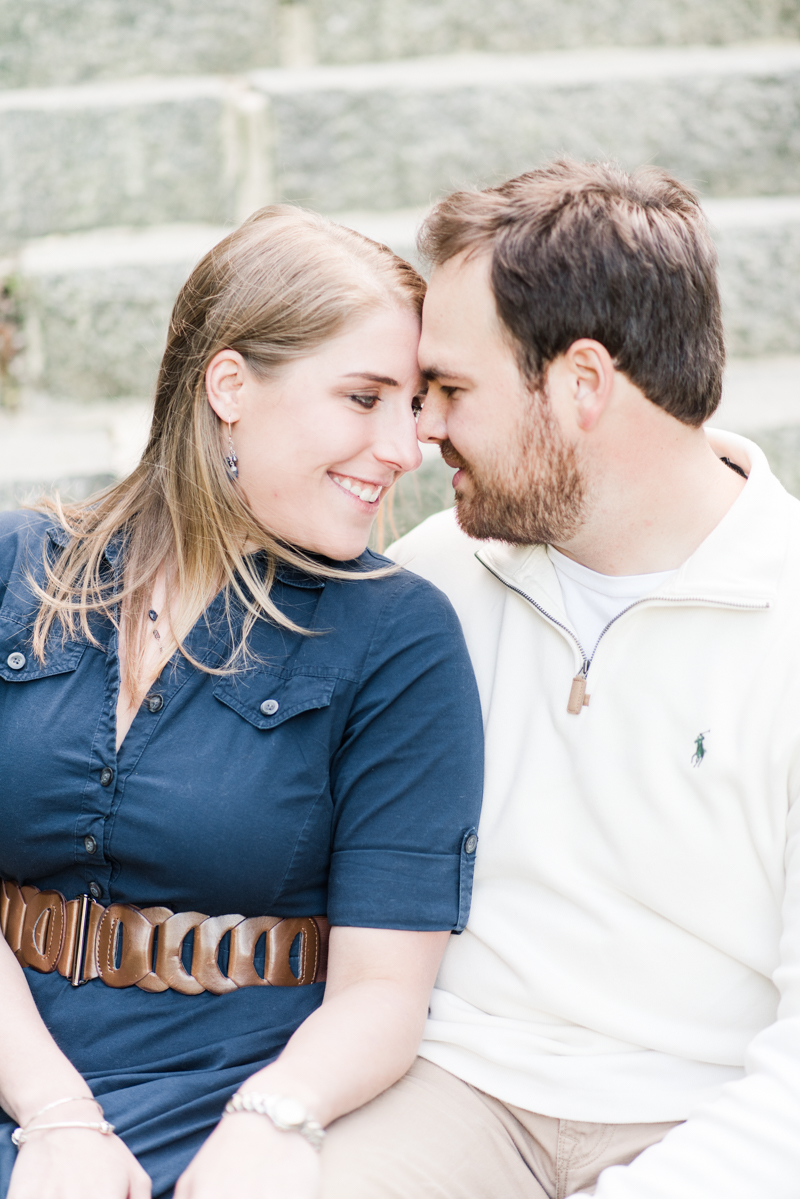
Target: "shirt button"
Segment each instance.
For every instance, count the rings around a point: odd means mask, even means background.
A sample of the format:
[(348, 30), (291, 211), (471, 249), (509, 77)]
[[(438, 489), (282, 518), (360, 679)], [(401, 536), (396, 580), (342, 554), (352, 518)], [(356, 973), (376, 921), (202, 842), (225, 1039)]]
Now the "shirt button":
[(89, 885), (89, 891), (92, 897), (96, 900), (100, 898), (102, 894), (102, 888), (96, 881), (92, 881)]
[(260, 711), (262, 715), (269, 717), (277, 713), (279, 709), (279, 702), (273, 699), (266, 699), (260, 706)]
[(160, 711), (163, 706), (163, 697), (157, 693), (146, 697), (145, 704), (149, 712), (156, 713)]
[(464, 847), (465, 851), (468, 855), (474, 854), (478, 843), (478, 838), (475, 834), (471, 834), (466, 840)]
[(97, 851), (97, 840), (91, 835), (87, 835), (84, 839), (84, 847), (86, 852), (91, 855)]
[(108, 787), (111, 783), (114, 777), (114, 771), (110, 768), (106, 766), (102, 770), (100, 774), (100, 782), (103, 787)]
[(26, 659), (25, 655), (19, 652), (13, 652), (8, 656), (7, 661), (8, 667), (15, 671), (22, 670), (26, 664)]

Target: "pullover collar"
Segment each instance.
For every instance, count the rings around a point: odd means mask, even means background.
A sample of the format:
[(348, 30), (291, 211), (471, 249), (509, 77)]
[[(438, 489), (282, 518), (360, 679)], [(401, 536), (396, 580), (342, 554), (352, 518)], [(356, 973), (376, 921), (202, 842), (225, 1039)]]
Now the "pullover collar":
[[(722, 520), (667, 582), (640, 602), (659, 601), (767, 609), (774, 603), (787, 549), (788, 526), (791, 514), (791, 500), (772, 472), (760, 447), (738, 435), (708, 429), (709, 441), (717, 455), (725, 454), (742, 463), (749, 476), (746, 485)], [(544, 546), (509, 546), (499, 542), (485, 542), (475, 555), (481, 563), (506, 584), (526, 594), (560, 622), (567, 622), (557, 576)]]

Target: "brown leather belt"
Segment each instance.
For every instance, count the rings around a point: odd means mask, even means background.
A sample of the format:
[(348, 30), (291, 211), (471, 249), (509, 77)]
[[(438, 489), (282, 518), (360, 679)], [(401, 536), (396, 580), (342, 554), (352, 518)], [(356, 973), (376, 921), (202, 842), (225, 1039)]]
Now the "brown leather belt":
[[(300, 986), (325, 980), (329, 925), (326, 917), (245, 917), (235, 914), (210, 917), (198, 912), (174, 913), (166, 907), (140, 908), (134, 905), (116, 903), (104, 907), (85, 894), (68, 902), (60, 892), (0, 881), (0, 930), (21, 964), (43, 973), (57, 971), (76, 987), (98, 977), (108, 986), (119, 988), (135, 985), (151, 993), (172, 989), (184, 994), (224, 994), (246, 986)], [(266, 934), (265, 972), (261, 978), (254, 965), (255, 946), (262, 934)], [(181, 956), (184, 939), (194, 929), (191, 973), (185, 970)], [(219, 969), (218, 956), (221, 939), (230, 931), (227, 976)], [(300, 935), (299, 976), (290, 969), (290, 949)]]

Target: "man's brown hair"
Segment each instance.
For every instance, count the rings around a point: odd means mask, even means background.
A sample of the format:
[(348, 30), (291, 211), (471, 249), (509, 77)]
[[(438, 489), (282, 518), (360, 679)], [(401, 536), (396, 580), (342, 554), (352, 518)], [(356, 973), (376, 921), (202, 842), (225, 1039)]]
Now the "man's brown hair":
[(651, 401), (687, 425), (700, 426), (720, 403), (724, 349), (716, 271), (717, 255), (695, 193), (664, 171), (650, 166), (629, 174), (612, 164), (559, 160), (484, 191), (458, 191), (440, 202), (429, 215), (420, 234), (420, 251), (435, 267), (462, 253), (492, 253), (492, 284), (498, 313), (512, 340), (522, 371), (534, 387), (541, 388), (547, 366), (580, 338), (592, 338), (605, 346), (616, 365)]

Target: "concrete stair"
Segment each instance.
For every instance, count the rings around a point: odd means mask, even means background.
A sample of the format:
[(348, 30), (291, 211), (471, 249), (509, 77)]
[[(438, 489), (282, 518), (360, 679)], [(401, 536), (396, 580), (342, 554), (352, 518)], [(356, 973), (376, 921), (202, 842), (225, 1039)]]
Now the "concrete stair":
[[(58, 478), (76, 495), (128, 468), (138, 451), (171, 303), (194, 262), (229, 228), (265, 202), (290, 201), (315, 207), (414, 258), (414, 232), (429, 202), (455, 186), (491, 183), (560, 153), (662, 164), (699, 188), (718, 243), (728, 348), (736, 360), (726, 382), (739, 430), (756, 432), (799, 494), (800, 406), (800, 295), (800, 4), (781, 0), (495, 0), (249, 0), (83, 0), (0, 0), (0, 507)], [(433, 461), (397, 497), (395, 518), (403, 526), (449, 498), (447, 479)]]
[(750, 47), (558, 51), (531, 55), (462, 55), (346, 67), (320, 67), (304, 71), (266, 71), (253, 74), (253, 84), (269, 97), (273, 116), (276, 187), (280, 197), (330, 211), (352, 208), (387, 209), (428, 203), (432, 197), (466, 183), (493, 183), (564, 151), (582, 158), (615, 158), (628, 167), (655, 161), (712, 196), (800, 193), (800, 44)]

